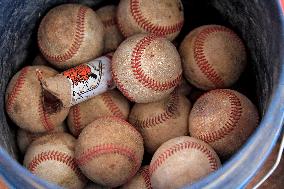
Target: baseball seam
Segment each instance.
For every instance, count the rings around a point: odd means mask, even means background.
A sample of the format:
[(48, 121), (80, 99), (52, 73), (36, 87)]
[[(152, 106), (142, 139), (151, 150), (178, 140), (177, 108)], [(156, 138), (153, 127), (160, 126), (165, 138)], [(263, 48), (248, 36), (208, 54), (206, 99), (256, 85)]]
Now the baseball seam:
[(159, 155), (156, 160), (152, 163), (150, 164), (149, 173), (150, 177), (168, 158), (177, 153), (181, 151), (189, 149), (193, 149), (201, 151), (207, 158), (208, 160), (212, 171), (214, 171), (218, 169), (218, 163), (216, 159), (209, 149), (208, 149), (200, 144), (197, 143), (192, 141), (184, 141), (186, 142), (179, 143), (169, 148)]
[[(122, 92), (124, 96), (128, 98), (130, 101), (134, 101), (134, 98), (131, 96), (130, 95), (124, 86), (120, 81), (117, 76), (118, 75), (114, 73), (113, 68), (111, 69), (112, 75), (113, 81), (114, 81), (118, 89)], [(110, 65), (113, 66), (113, 63)]]
[[(41, 92), (38, 105), (38, 112), (41, 123), (47, 132), (48, 131), (52, 131), (54, 129), (54, 125), (51, 122), (50, 117), (49, 119), (49, 114), (46, 112), (44, 108), (43, 95), (42, 90)], [(36, 74), (38, 81), (40, 84), (41, 86), (41, 82), (43, 78), (43, 73), (40, 69), (36, 69)]]
[(209, 62), (206, 57), (205, 53), (204, 52), (204, 45), (207, 37), (214, 33), (218, 32), (222, 32), (230, 34), (236, 41), (240, 41), (239, 39), (234, 32), (229, 29), (225, 27), (219, 26), (214, 26), (212, 27), (206, 28), (203, 30), (197, 35), (195, 40), (193, 49), (194, 53), (194, 58), (200, 70), (206, 77), (209, 81), (213, 83), (216, 87), (220, 87), (224, 86), (224, 81), (221, 76), (220, 76)]
[(173, 94), (172, 94), (164, 112), (163, 112), (158, 115), (151, 117), (149, 117), (143, 120), (141, 120), (134, 118), (134, 120), (135, 126), (136, 126), (141, 129), (145, 129), (153, 127), (159, 124), (161, 124), (172, 118), (174, 116), (175, 116), (178, 110), (179, 100), (179, 96), (176, 90)]
[(38, 111), (41, 122), (43, 126), (46, 130), (46, 131), (50, 131), (54, 129), (54, 125), (52, 124), (48, 113), (45, 111), (43, 106), (44, 106), (41, 97), (39, 100), (38, 107)]
[(13, 104), (14, 106), (15, 101), (21, 90), (25, 82), (25, 78), (28, 72), (29, 68), (30, 67), (26, 67), (22, 69), (20, 73), (12, 90), (11, 89), (11, 93), (8, 95), (7, 104), (7, 112), (10, 112), (12, 109)]
[(133, 151), (127, 147), (122, 146), (114, 144), (102, 144), (90, 148), (84, 151), (76, 160), (76, 161), (79, 166), (83, 166), (94, 158), (98, 157), (105, 154), (118, 154), (126, 157), (134, 164), (130, 174), (132, 176), (131, 177), (135, 175), (136, 172), (139, 168), (139, 163), (138, 159)]
[(82, 128), (82, 126), (80, 120), (81, 120), (81, 116), (80, 107), (78, 105), (74, 105), (72, 108), (73, 119), (74, 129), (74, 135), (77, 136), (79, 135)]
[(102, 99), (107, 108), (108, 108), (113, 115), (121, 118), (124, 119), (124, 115), (123, 113), (117, 105), (113, 100), (111, 96), (109, 95), (111, 94), (105, 93), (102, 94)]
[(155, 40), (160, 37), (153, 35), (148, 35), (144, 37), (135, 45), (135, 46), (132, 52), (131, 59), (131, 66), (134, 76), (144, 87), (157, 91), (162, 91), (170, 89), (176, 86), (180, 82), (181, 78), (181, 74), (175, 79), (171, 81), (160, 82), (151, 78), (143, 71), (142, 67), (141, 58), (147, 46), (148, 46)]
[(111, 19), (103, 20), (102, 22), (105, 28), (112, 27), (110, 26), (115, 26), (116, 24), (116, 19), (114, 18), (109, 18)]
[(223, 127), (222, 126), (219, 130), (208, 133), (201, 133), (201, 134), (197, 136), (197, 138), (204, 141), (208, 143), (213, 142), (214, 142), (223, 138), (227, 135), (228, 135), (237, 127), (238, 123), (241, 118), (242, 114), (242, 106), (241, 102), (237, 96), (232, 92), (228, 90), (218, 90), (214, 92), (217, 92), (225, 95), (229, 98), (231, 110), (230, 111), (228, 120), (226, 122)]
[(75, 29), (75, 33), (73, 42), (71, 45), (71, 46), (64, 54), (60, 55), (53, 55), (46, 51), (41, 44), (39, 37), (38, 40), (38, 44), (41, 51), (44, 56), (47, 57), (48, 60), (56, 62), (63, 62), (68, 60), (75, 56), (75, 55), (79, 50), (83, 42), (85, 33), (85, 16), (87, 12), (88, 9), (85, 7), (80, 7), (78, 12), (77, 17)]
[(52, 150), (54, 151), (48, 151), (42, 152), (33, 158), (31, 162), (28, 165), (28, 169), (33, 173), (34, 173), (37, 167), (42, 163), (46, 161), (57, 161), (67, 165), (80, 179), (80, 180), (84, 180), (85, 178), (77, 166), (74, 158), (69, 155), (62, 152), (56, 151)]
[(140, 7), (139, 3), (142, 1), (136, 0), (130, 0), (130, 10), (131, 14), (135, 21), (138, 25), (140, 27), (144, 30), (151, 33), (161, 36), (164, 36), (175, 33), (180, 31), (183, 25), (184, 21), (182, 20), (179, 22), (175, 24), (166, 26), (159, 26), (154, 24), (144, 16), (140, 8)]
[(149, 173), (149, 168), (147, 167), (143, 167), (145, 168), (141, 169), (140, 173), (144, 180), (146, 188), (148, 189), (152, 189), (150, 178)]
[(124, 29), (122, 25), (119, 17), (117, 17), (116, 20), (117, 25), (119, 30), (123, 36), (124, 37), (128, 37), (130, 34), (127, 33)]

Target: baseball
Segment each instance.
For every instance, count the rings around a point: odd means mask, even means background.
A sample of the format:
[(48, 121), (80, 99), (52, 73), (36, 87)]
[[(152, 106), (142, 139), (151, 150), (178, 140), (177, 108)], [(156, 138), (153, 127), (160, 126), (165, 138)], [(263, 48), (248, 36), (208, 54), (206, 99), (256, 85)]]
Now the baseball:
[(104, 50), (104, 53), (107, 53), (116, 50), (119, 45), (123, 40), (124, 38), (119, 29), (118, 28), (116, 21), (116, 6), (112, 5), (108, 5), (101, 8), (96, 11), (97, 14), (101, 20), (104, 26), (105, 30)]
[(152, 187), (156, 189), (176, 189), (181, 188), (198, 180), (206, 176), (212, 172), (217, 170), (221, 165), (219, 158), (216, 153), (209, 145), (204, 142), (189, 136), (182, 136), (170, 140), (161, 145), (154, 155), (151, 161), (149, 171)]
[(140, 168), (140, 169), (134, 177), (127, 183), (120, 188), (122, 189), (152, 189), (152, 188), (149, 175), (149, 167), (148, 165)]
[(247, 140), (257, 126), (259, 118), (257, 109), (254, 105), (248, 98), (236, 91), (225, 89), (216, 89), (202, 95), (194, 104), (189, 117), (189, 131), (191, 136), (204, 141), (214, 148), (220, 157), (227, 158), (238, 150)]
[(64, 4), (51, 9), (41, 21), (38, 31), (38, 45), (41, 52), (46, 59), (52, 64), (58, 68), (62, 69), (66, 69), (91, 60), (101, 55), (103, 51), (104, 43), (104, 27), (98, 16), (96, 14), (92, 9), (82, 5), (76, 4)]
[(34, 133), (50, 131), (59, 126), (64, 121), (68, 114), (70, 108), (61, 108), (58, 112), (54, 113), (50, 113), (47, 111), (45, 111), (45, 107), (43, 103), (43, 94), (38, 73), (38, 72), (42, 73), (40, 77), (45, 78), (51, 77), (56, 75), (57, 73), (54, 69), (44, 66), (29, 66), (25, 67), (15, 74), (9, 83), (6, 92), (5, 100), (6, 106), (6, 110), (10, 118), (21, 128)]
[(144, 34), (138, 34), (126, 39), (118, 48), (113, 55), (112, 64), (112, 73), (113, 79), (119, 90), (130, 100), (139, 103), (147, 103), (160, 100), (168, 96), (180, 82), (182, 70), (180, 57), (174, 45), (164, 38), (152, 35)]
[(115, 117), (103, 117), (96, 120), (83, 129), (80, 135), (79, 135), (75, 149), (75, 155), (78, 165), (84, 174), (87, 177), (94, 182), (104, 186), (113, 187), (119, 186), (125, 183), (136, 174), (140, 167), (143, 157), (144, 151), (142, 135), (130, 124), (122, 119)]
[[(45, 135), (50, 134), (49, 132), (39, 133), (32, 133), (24, 130), (20, 128), (19, 128), (17, 132), (17, 142), (19, 149), (20, 150), (22, 154), (26, 154), (25, 153), (27, 149), (30, 144), (31, 143), (38, 138)], [(52, 132), (66, 132), (67, 130), (67, 128), (64, 122), (59, 126), (53, 129)]]
[(191, 103), (187, 99), (186, 97), (178, 93), (178, 91), (174, 91), (169, 97), (156, 102), (144, 104), (135, 104), (132, 109), (129, 118), (129, 122), (137, 128), (140, 132), (143, 137), (144, 141), (145, 149), (148, 153), (153, 154), (158, 148), (162, 144), (172, 138), (189, 134), (188, 133), (188, 118), (191, 107)]
[(54, 133), (47, 135), (43, 136), (34, 141), (29, 147), (24, 158), (24, 166), (35, 175), (41, 178), (56, 184), (64, 188), (73, 189), (82, 189), (88, 180), (83, 176), (76, 164), (74, 157), (75, 138), (68, 134), (64, 133)]
[(90, 182), (83, 188), (86, 189), (112, 189), (109, 187), (105, 187), (95, 183), (91, 182)]
[(117, 15), (117, 20), (119, 28), (125, 37), (129, 37), (135, 34), (142, 33), (150, 33), (159, 36), (163, 36), (170, 40), (173, 41), (180, 32), (184, 22), (184, 17), (183, 6), (180, 0), (121, 0), (118, 6)]
[(73, 135), (77, 137), (80, 133), (83, 128), (92, 122), (100, 117), (107, 116), (115, 116), (125, 120), (127, 120), (130, 109), (130, 105), (128, 101), (119, 91), (115, 90), (111, 90), (100, 95), (94, 97), (89, 100), (73, 106), (70, 110), (67, 120), (68, 126), (70, 131)]
[(179, 50), (182, 60), (184, 75), (189, 82), (198, 88), (205, 90), (220, 88), (225, 88), (230, 86), (236, 82), (243, 71), (246, 65), (247, 60), (245, 47), (242, 41), (235, 32), (230, 29), (223, 26), (215, 25), (205, 25), (195, 29), (187, 35), (181, 44)]

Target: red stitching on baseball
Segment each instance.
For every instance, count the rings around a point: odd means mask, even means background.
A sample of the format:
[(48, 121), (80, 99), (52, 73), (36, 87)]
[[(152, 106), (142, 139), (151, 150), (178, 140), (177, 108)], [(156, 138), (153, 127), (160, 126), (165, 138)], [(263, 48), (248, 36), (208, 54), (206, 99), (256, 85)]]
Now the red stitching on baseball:
[(148, 35), (142, 39), (137, 43), (132, 52), (131, 63), (131, 65), (132, 71), (135, 77), (144, 87), (157, 91), (162, 91), (170, 89), (177, 86), (181, 79), (181, 74), (175, 79), (171, 81), (169, 81), (161, 82), (153, 79), (146, 75), (142, 68), (141, 57), (143, 55), (144, 51), (146, 48), (148, 46), (155, 40), (160, 37), (154, 35)]
[(147, 167), (145, 167), (139, 171), (145, 182), (145, 185), (147, 189), (152, 189), (150, 178), (149, 173), (149, 168)]
[(201, 31), (197, 36), (194, 42), (194, 58), (196, 62), (202, 73), (206, 76), (208, 80), (212, 82), (216, 87), (220, 87), (224, 86), (224, 81), (222, 77), (217, 73), (207, 59), (205, 54), (204, 53), (204, 44), (206, 40), (207, 37), (212, 34), (218, 32), (222, 32), (230, 34), (233, 38), (234, 39), (242, 44), (241, 46), (243, 46), (242, 42), (241, 41), (235, 33), (231, 30), (225, 27), (221, 26), (211, 26), (213, 27), (206, 28)]
[(74, 105), (72, 108), (73, 119), (74, 129), (74, 135), (77, 136), (79, 135), (82, 128), (81, 121), (80, 123), (81, 118), (80, 107), (78, 105)]
[(41, 51), (44, 56), (51, 61), (62, 62), (66, 61), (72, 58), (78, 51), (81, 46), (84, 39), (85, 25), (85, 18), (86, 12), (89, 10), (85, 7), (80, 7), (78, 12), (77, 17), (76, 23), (75, 30), (74, 40), (70, 47), (64, 54), (60, 55), (52, 55), (45, 49), (41, 46), (41, 42), (39, 41), (40, 39), (38, 38), (38, 44)]
[(185, 20), (182, 20), (179, 22), (175, 24), (167, 26), (162, 26), (154, 25), (151, 21), (144, 17), (140, 8), (139, 2), (140, 3), (141, 1), (139, 0), (130, 0), (130, 8), (131, 14), (138, 25), (146, 31), (160, 36), (163, 36), (175, 33), (180, 31), (183, 25), (184, 21)]
[(136, 172), (139, 168), (139, 163), (138, 159), (133, 151), (127, 147), (120, 146), (115, 144), (100, 144), (102, 145), (95, 146), (84, 151), (76, 160), (76, 161), (79, 166), (83, 166), (94, 158), (98, 157), (105, 154), (110, 154), (114, 153), (115, 154), (119, 154), (123, 156), (125, 156), (134, 164), (130, 174), (132, 176), (134, 176)]
[(7, 104), (7, 112), (10, 112), (12, 109), (13, 104), (14, 106), (15, 101), (21, 90), (24, 84), (26, 75), (27, 75), (29, 68), (30, 67), (26, 67), (22, 69), (20, 73), (12, 90), (11, 89), (11, 93), (8, 95)]
[(178, 108), (179, 100), (179, 96), (177, 91), (174, 91), (171, 96), (169, 101), (164, 112), (158, 115), (151, 117), (149, 117), (143, 120), (141, 120), (134, 118), (134, 120), (135, 126), (136, 126), (142, 129), (145, 129), (156, 126), (156, 125), (161, 124), (172, 118), (172, 117), (176, 115)]
[(103, 93), (102, 95), (102, 99), (104, 103), (114, 116), (119, 117), (123, 119), (124, 119), (124, 117), (123, 113), (113, 100), (111, 96), (107, 93)]
[(52, 150), (54, 151), (48, 151), (42, 152), (33, 158), (31, 162), (29, 163), (28, 168), (32, 173), (34, 173), (37, 167), (42, 163), (46, 161), (57, 161), (67, 165), (70, 169), (71, 168), (80, 179), (81, 180), (85, 180), (85, 178), (77, 166), (74, 158), (69, 155), (62, 152), (56, 151)]
[(116, 25), (116, 19), (114, 18), (110, 18), (112, 19), (104, 20), (102, 22), (105, 28), (110, 27)]
[[(50, 120), (49, 115), (44, 109), (43, 96), (42, 92), (41, 90), (41, 95), (39, 99), (38, 110), (39, 116), (42, 124), (46, 130), (46, 131), (50, 131), (54, 129), (54, 125), (52, 124)], [(41, 70), (40, 69), (36, 69), (36, 75), (39, 82), (41, 83), (41, 82), (43, 78), (43, 74)]]
[(173, 146), (164, 151), (163, 153), (159, 155), (157, 159), (153, 162), (153, 164), (151, 163), (149, 170), (150, 177), (168, 158), (177, 153), (184, 150), (189, 149), (195, 149), (201, 151), (206, 156), (208, 160), (212, 171), (214, 171), (218, 169), (218, 164), (216, 158), (213, 157), (215, 156), (211, 153), (212, 152), (202, 145), (192, 141), (186, 141), (181, 143), (180, 143)]
[(232, 132), (237, 126), (242, 114), (242, 105), (240, 100), (239, 99), (232, 91), (228, 90), (215, 90), (214, 92), (220, 93), (228, 97), (231, 105), (231, 109), (229, 115), (229, 117), (227, 121), (224, 125), (224, 126), (219, 129), (219, 130), (208, 133), (201, 133), (197, 138), (204, 141), (208, 143), (217, 141), (217, 140), (221, 139)]
[[(117, 76), (113, 71), (113, 67), (111, 70), (112, 74), (113, 81), (114, 81), (118, 89), (122, 92), (124, 96), (128, 98), (130, 101), (134, 101), (134, 98), (130, 96), (130, 95), (127, 90), (126, 90), (124, 86), (120, 81)], [(110, 65), (113, 66), (113, 63)]]
[(116, 20), (116, 21), (118, 28), (123, 36), (126, 37), (127, 37), (131, 34), (129, 34), (124, 30), (119, 18), (119, 16)]
[(54, 129), (54, 125), (52, 124), (48, 113), (45, 111), (44, 110), (42, 98), (40, 98), (39, 101), (38, 107), (38, 111), (40, 118), (42, 124), (46, 130), (46, 131), (50, 131)]

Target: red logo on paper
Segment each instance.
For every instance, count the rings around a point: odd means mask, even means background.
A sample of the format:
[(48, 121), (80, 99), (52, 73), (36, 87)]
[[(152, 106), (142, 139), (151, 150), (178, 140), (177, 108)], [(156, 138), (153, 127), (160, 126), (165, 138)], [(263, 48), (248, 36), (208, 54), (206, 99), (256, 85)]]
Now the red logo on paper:
[(64, 73), (63, 71), (63, 75), (72, 80), (73, 85), (78, 85), (78, 83), (84, 82), (89, 80), (90, 77), (94, 77), (92, 78), (97, 79), (97, 75), (93, 73), (92, 74), (91, 68), (87, 65), (85, 64), (81, 64), (83, 65), (80, 65), (65, 71)]

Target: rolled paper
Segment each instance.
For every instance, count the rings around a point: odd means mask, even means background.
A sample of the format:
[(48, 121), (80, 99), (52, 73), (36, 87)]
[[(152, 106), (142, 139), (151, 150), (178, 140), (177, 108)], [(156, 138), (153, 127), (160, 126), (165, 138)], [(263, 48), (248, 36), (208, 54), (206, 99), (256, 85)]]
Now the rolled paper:
[(50, 95), (61, 101), (63, 107), (70, 107), (77, 104), (87, 100), (95, 96), (103, 93), (111, 89), (115, 88), (111, 73), (111, 62), (112, 54), (108, 54), (98, 58), (86, 63), (77, 66), (67, 70), (53, 77), (48, 78), (41, 81), (43, 89), (47, 92), (48, 99), (50, 99)]

